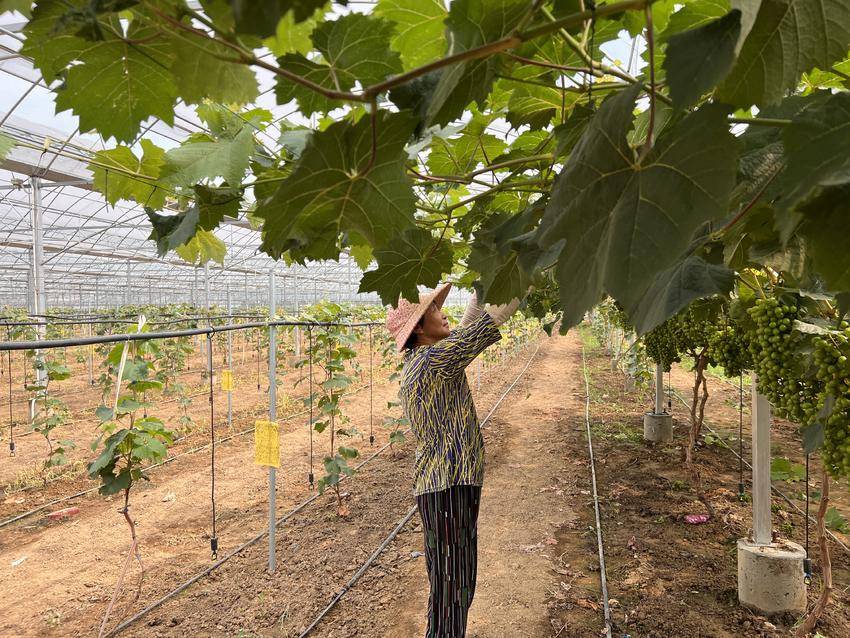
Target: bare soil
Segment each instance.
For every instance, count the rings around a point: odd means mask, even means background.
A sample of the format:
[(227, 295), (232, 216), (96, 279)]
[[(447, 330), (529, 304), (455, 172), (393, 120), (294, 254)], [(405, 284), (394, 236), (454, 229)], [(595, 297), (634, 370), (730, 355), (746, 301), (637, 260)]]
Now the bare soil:
[[(547, 638), (599, 636), (603, 626), (598, 556), (585, 424), (585, 392), (580, 334), (574, 331), (565, 337), (543, 339), (528, 369), (485, 426), (486, 472), (479, 523), (478, 582), (467, 634), (470, 638)], [(720, 444), (701, 445), (697, 453), (705, 491), (718, 515), (706, 525), (686, 525), (683, 515), (702, 512), (681, 458), (681, 443), (687, 439), (686, 407), (673, 404), (675, 442), (665, 447), (642, 442), (642, 414), (652, 406), (647, 389), (624, 390), (624, 378), (601, 349), (587, 349), (586, 360), (590, 377), (590, 409), (614, 637), (668, 638), (787, 635), (794, 618), (762, 618), (737, 605), (735, 541), (748, 533), (749, 504), (737, 499), (738, 459)], [(415, 503), (411, 493), (412, 440), (381, 454), (342, 486), (350, 516), (339, 517), (333, 493), (326, 494), (287, 521), (277, 532), (277, 572), (266, 573), (267, 547), (264, 539), (133, 624), (122, 636), (296, 637), (321, 612)], [(94, 496), (77, 501), (82, 513), (63, 522), (36, 517), (0, 531), (0, 636), (95, 636), (129, 544), (126, 526), (117, 511), (120, 503)], [(138, 601), (132, 597), (139, 570), (133, 565), (109, 626), (138, 611), (210, 564), (209, 455), (203, 452), (181, 458), (139, 489), (132, 503), (147, 571)], [(317, 627), (311, 636), (408, 638), (423, 635), (428, 593), (420, 518), (416, 515)], [(268, 475), (253, 465), (251, 437), (241, 437), (219, 446), (216, 480), (220, 554), (226, 553), (265, 528)], [(284, 425), (283, 462), (278, 484), (279, 517), (312, 495), (306, 484), (310, 440), (303, 422)], [(819, 628), (824, 637), (849, 638), (850, 555), (832, 542), (836, 596)], [(737, 451), (737, 389), (711, 377), (707, 422)], [(485, 373), (476, 401), (481, 419), (527, 364), (534, 345)], [(783, 537), (803, 541), (803, 518), (777, 497), (773, 521)], [(396, 387), (384, 383), (374, 389), (376, 448), (389, 435), (379, 424)], [(792, 425), (776, 424), (775, 451), (798, 463), (801, 457)], [(347, 398), (344, 408), (361, 431), (368, 411), (368, 391)], [(680, 366), (672, 374), (673, 387), (686, 391), (690, 374)], [(794, 499), (802, 492), (800, 482), (779, 485)], [(820, 593), (815, 555), (815, 575), (810, 602)], [(836, 489), (839, 508), (845, 508), (846, 490)], [(368, 436), (356, 446), (368, 452)], [(317, 455), (328, 446), (324, 440), (316, 445)]]

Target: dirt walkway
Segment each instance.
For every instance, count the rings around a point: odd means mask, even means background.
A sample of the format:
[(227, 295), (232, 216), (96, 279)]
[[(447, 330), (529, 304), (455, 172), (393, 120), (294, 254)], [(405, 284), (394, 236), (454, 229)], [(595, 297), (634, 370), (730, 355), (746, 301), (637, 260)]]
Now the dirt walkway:
[[(477, 587), (468, 623), (469, 635), (478, 638), (502, 638), (506, 636), (542, 637), (552, 635), (547, 612), (547, 594), (559, 587), (559, 576), (554, 567), (558, 560), (556, 530), (576, 525), (575, 507), (583, 508), (583, 504), (566, 502), (558, 479), (565, 479), (564, 436), (562, 430), (569, 422), (568, 417), (583, 410), (581, 374), (564, 354), (577, 347), (574, 336), (551, 339), (542, 347), (527, 374), (494, 415), (485, 430), (487, 468), (479, 520), (479, 559)], [(428, 584), (423, 561), (418, 561), (410, 585), (410, 604), (399, 614), (400, 622), (385, 634), (394, 638), (424, 635), (428, 593)], [(573, 466), (575, 459), (565, 461)]]
[[(560, 636), (596, 636), (601, 625), (601, 612), (594, 608), (599, 594), (594, 537), (587, 534), (589, 482), (583, 424), (584, 389), (580, 369), (580, 346), (575, 334), (543, 341), (534, 361), (485, 427), (486, 470), (479, 521), (479, 560), (476, 592), (468, 623), (468, 638), (550, 638), (562, 627), (550, 621), (552, 601), (578, 599), (588, 606), (574, 605), (568, 627)], [(402, 638), (423, 636), (425, 629), (428, 589), (420, 522), (417, 514), (382, 556), (347, 595), (314, 635), (327, 638), (343, 636)], [(523, 360), (501, 376), (508, 384), (524, 366)]]

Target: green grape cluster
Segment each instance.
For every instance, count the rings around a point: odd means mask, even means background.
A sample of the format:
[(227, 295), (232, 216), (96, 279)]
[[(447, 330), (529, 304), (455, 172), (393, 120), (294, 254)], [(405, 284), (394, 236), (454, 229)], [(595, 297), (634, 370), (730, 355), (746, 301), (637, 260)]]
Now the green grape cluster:
[(661, 364), (663, 371), (669, 371), (672, 363), (681, 361), (678, 346), (682, 339), (680, 322), (676, 317), (672, 317), (644, 335), (643, 340), (647, 355), (654, 363)]
[(731, 325), (727, 325), (723, 328), (714, 332), (709, 339), (709, 349), (713, 360), (724, 369), (725, 374), (730, 377), (736, 377), (753, 368), (752, 358), (745, 336), (742, 331)]
[[(678, 342), (678, 349), (682, 352), (695, 356), (708, 347), (710, 339), (716, 329), (714, 321), (708, 319), (700, 312), (695, 303), (691, 305), (677, 315), (679, 330), (677, 334)], [(710, 366), (716, 364), (709, 351), (705, 353)]]
[(828, 399), (832, 403), (824, 421), (824, 441), (822, 453), (825, 466), (833, 476), (850, 476), (850, 330), (844, 322), (841, 332), (816, 338), (814, 342), (814, 359), (817, 369), (817, 379), (824, 385), (824, 391), (813, 411), (816, 417)]
[(776, 297), (759, 298), (748, 311), (755, 324), (754, 333), (749, 334), (749, 350), (753, 363), (753, 368), (758, 376), (758, 388), (773, 405), (777, 416), (806, 426), (815, 416), (814, 412), (821, 384), (810, 378), (804, 378), (803, 362), (800, 356), (801, 335), (794, 331), (794, 321), (799, 317), (796, 304), (781, 303)]

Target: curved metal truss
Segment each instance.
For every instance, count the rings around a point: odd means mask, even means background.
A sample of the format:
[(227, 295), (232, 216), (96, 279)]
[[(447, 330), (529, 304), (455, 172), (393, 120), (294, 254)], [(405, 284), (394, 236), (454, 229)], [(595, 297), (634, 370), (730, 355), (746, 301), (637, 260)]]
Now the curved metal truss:
[[(223, 225), (215, 233), (228, 246), (224, 265), (211, 264), (208, 268), (193, 266), (172, 255), (159, 259), (154, 242), (148, 239), (151, 227), (141, 206), (121, 201), (114, 207), (92, 188), (88, 160), (93, 152), (109, 147), (104, 139), (79, 133), (78, 119), (69, 113), (55, 113), (54, 97), (29, 59), (20, 54), (24, 17), (10, 12), (0, 17), (0, 130), (19, 142), (0, 167), (0, 304), (29, 307), (31, 313), (53, 305), (84, 310), (128, 304), (207, 303), (224, 307), (229, 296), (234, 309), (268, 302), (269, 272), (277, 273), (277, 307), (290, 309), (319, 300), (381, 303), (375, 294), (358, 294), (359, 268), (347, 254), (341, 260), (290, 266), (259, 253), (260, 235), (242, 218)], [(191, 108), (180, 106), (173, 127), (155, 119), (146, 123), (140, 135), (167, 149), (191, 134), (205, 129)], [(262, 135), (266, 144), (277, 146), (282, 120), (298, 117), (293, 107), (275, 105), (272, 76), (257, 73), (262, 93), (255, 104), (273, 112), (275, 121)], [(451, 302), (462, 303), (469, 293), (455, 290)]]

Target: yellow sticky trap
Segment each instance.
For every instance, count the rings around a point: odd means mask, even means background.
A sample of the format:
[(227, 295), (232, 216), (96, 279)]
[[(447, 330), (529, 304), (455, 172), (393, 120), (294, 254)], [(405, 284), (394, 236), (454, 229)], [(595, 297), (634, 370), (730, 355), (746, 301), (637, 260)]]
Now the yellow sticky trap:
[(279, 429), (278, 423), (264, 420), (257, 420), (255, 423), (254, 439), (255, 445), (255, 464), (278, 468), (280, 467)]
[(227, 391), (229, 392), (234, 390), (233, 374), (231, 370), (227, 369), (220, 371), (221, 379), (221, 387), (222, 391)]

